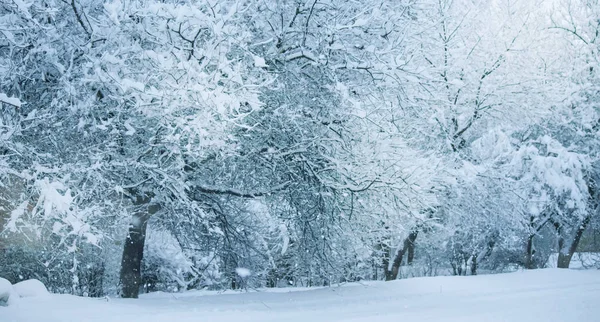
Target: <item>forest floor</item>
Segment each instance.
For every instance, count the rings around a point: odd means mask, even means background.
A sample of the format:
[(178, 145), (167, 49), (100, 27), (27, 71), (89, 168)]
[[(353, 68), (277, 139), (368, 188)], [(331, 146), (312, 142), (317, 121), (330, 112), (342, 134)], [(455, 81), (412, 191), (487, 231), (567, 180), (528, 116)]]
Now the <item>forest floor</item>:
[(332, 287), (311, 289), (274, 289), (245, 292), (223, 293), (196, 291), (175, 294), (159, 293), (145, 294), (139, 299), (96, 299), (62, 295), (38, 298), (23, 298), (13, 305), (0, 308), (0, 322), (79, 322), (90, 321), (101, 322), (180, 322), (203, 321), (215, 322), (250, 321), (314, 322), (323, 321), (353, 321), (357, 322), (378, 321), (412, 321), (416, 322), (437, 321), (482, 322), (492, 321), (529, 322), (575, 322), (600, 321), (600, 270), (568, 270), (547, 269), (503, 274), (460, 277), (435, 277), (417, 278), (387, 282), (375, 282), (355, 283)]

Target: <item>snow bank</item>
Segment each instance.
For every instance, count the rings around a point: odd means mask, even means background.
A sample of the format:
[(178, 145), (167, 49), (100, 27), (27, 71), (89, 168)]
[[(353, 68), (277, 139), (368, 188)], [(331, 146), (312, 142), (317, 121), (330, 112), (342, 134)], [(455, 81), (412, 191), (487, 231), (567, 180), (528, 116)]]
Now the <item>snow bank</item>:
[(17, 283), (13, 285), (7, 280), (3, 278), (0, 278), (0, 306), (6, 306), (12, 304), (19, 300), (20, 297), (26, 298), (27, 297), (49, 297), (50, 294), (45, 286), (41, 281), (34, 279), (27, 280)]
[(300, 292), (274, 293), (265, 290), (211, 295), (194, 292), (179, 294), (163, 294), (137, 299), (95, 299), (64, 295), (53, 295), (43, 298), (22, 298), (19, 304), (0, 309), (0, 322), (172, 322), (218, 321), (225, 322), (307, 322), (394, 322), (398, 321), (439, 322), (597, 322), (600, 315), (600, 270), (573, 270), (545, 269), (505, 274), (470, 276), (452, 276), (417, 278), (387, 282), (370, 282), (345, 284), (341, 286), (327, 287)]
[(21, 297), (37, 297), (48, 296), (49, 294), (48, 290), (42, 282), (36, 279), (30, 279), (14, 284), (13, 287), (16, 293)]
[(7, 280), (3, 278), (0, 278), (0, 306), (5, 306), (15, 302), (18, 297), (18, 296), (15, 292), (11, 283)]

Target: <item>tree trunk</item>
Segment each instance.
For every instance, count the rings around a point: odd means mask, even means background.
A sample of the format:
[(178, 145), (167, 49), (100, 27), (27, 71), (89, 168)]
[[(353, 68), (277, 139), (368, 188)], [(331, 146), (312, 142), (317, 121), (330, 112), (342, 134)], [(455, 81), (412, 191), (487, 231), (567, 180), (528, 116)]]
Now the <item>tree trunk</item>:
[[(536, 268), (533, 257), (535, 254), (534, 239), (537, 234), (544, 228), (547, 223), (552, 221), (550, 217), (551, 217), (551, 213), (546, 213), (541, 216), (530, 216), (529, 226), (530, 228), (530, 234), (528, 235), (526, 251), (525, 264), (525, 269), (532, 269)], [(535, 222), (537, 218), (539, 222)], [(556, 222), (555, 225), (556, 228)]]
[(535, 236), (535, 234), (530, 234), (528, 237), (527, 244), (525, 266), (526, 269), (532, 269), (534, 268), (533, 261), (534, 249), (533, 244), (533, 240)]
[(139, 289), (141, 282), (141, 264), (143, 256), (143, 251), (145, 243), (145, 239), (147, 223), (147, 216), (144, 214), (137, 214), (133, 216), (133, 222), (129, 228), (128, 235), (125, 242), (122, 259), (120, 277), (120, 282), (122, 287), (121, 292), (121, 296), (125, 298), (137, 298), (139, 294)]
[(562, 230), (562, 226), (561, 224), (557, 222), (553, 222), (558, 238), (558, 254), (557, 267), (560, 268), (568, 268), (568, 266), (566, 267), (561, 267), (565, 264), (564, 255), (564, 242), (565, 242)]
[(409, 234), (409, 235), (407, 247), (408, 247), (407, 252), (407, 265), (412, 265), (414, 259), (415, 247), (415, 241), (417, 237), (418, 233), (418, 231), (414, 231)]
[(453, 270), (453, 276), (457, 276), (458, 275), (458, 271), (456, 263), (452, 262), (451, 261), (451, 266)]
[(569, 268), (570, 262), (573, 255), (576, 251), (582, 236), (585, 230), (589, 224), (591, 220), (591, 214), (587, 215), (577, 229), (574, 237), (569, 247), (567, 255), (563, 253), (564, 243), (564, 238), (561, 236), (559, 236), (559, 253), (557, 265), (558, 268)]
[(396, 280), (398, 275), (400, 266), (403, 258), (405, 249), (404, 250), (404, 247), (398, 249), (394, 257), (394, 261), (393, 261), (391, 269), (386, 276), (386, 281)]
[(126, 298), (138, 298), (141, 282), (141, 267), (145, 242), (147, 224), (150, 216), (159, 210), (159, 206), (155, 205), (149, 205), (151, 199), (147, 197), (138, 197), (133, 205), (141, 207), (132, 217), (132, 223), (130, 224), (123, 251), (120, 275), (121, 293), (121, 297)]
[(397, 279), (399, 271), (402, 261), (404, 254), (407, 253), (407, 263), (409, 260), (411, 265), (414, 257), (414, 244), (418, 234), (418, 230), (412, 230), (408, 237), (404, 239), (402, 248), (399, 248), (394, 257), (394, 262), (393, 260), (391, 271), (387, 272), (386, 277), (386, 281), (395, 280)]
[(477, 275), (477, 270), (478, 266), (477, 261), (477, 255), (473, 255), (472, 257), (471, 266), (471, 275)]
[(390, 248), (386, 243), (382, 242), (381, 241), (380, 245), (383, 257), (382, 258), (382, 264), (384, 272), (384, 277), (386, 281), (387, 281), (391, 280), (390, 261)]

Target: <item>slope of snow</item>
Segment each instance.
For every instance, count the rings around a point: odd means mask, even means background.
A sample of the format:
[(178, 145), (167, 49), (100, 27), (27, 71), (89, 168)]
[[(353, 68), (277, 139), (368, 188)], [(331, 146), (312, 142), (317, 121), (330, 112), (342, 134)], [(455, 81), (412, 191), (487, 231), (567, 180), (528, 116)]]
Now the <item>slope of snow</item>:
[(543, 270), (484, 276), (417, 278), (392, 282), (377, 282), (361, 283), (297, 292), (253, 292), (233, 294), (212, 294), (205, 292), (193, 292), (189, 294), (156, 294), (144, 296), (137, 300), (80, 298), (66, 295), (55, 295), (45, 298), (25, 298), (15, 305), (0, 308), (1, 322), (74, 321), (140, 322), (243, 321), (286, 321), (290, 322), (345, 321), (363, 322), (372, 321), (449, 321), (472, 322), (504, 321), (519, 322), (572, 322), (600, 321), (600, 270), (587, 271), (547, 269)]

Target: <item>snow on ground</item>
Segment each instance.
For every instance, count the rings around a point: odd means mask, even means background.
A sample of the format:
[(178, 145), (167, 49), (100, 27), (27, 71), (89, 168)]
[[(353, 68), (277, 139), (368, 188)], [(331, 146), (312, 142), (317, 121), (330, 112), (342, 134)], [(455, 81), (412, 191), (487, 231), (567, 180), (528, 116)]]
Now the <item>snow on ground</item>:
[(481, 276), (416, 278), (391, 282), (370, 282), (284, 293), (279, 290), (273, 292), (267, 291), (219, 294), (199, 291), (180, 294), (163, 293), (146, 295), (137, 300), (125, 299), (93, 299), (62, 295), (53, 295), (49, 297), (24, 298), (14, 305), (0, 308), (0, 322), (69, 322), (97, 321), (110, 322), (168, 322), (213, 321), (217, 322), (264, 321), (308, 322), (329, 321), (351, 321), (356, 322), (379, 321), (431, 321), (494, 322), (498, 321), (523, 322), (573, 322), (600, 321), (600, 271), (546, 269), (506, 274)]

